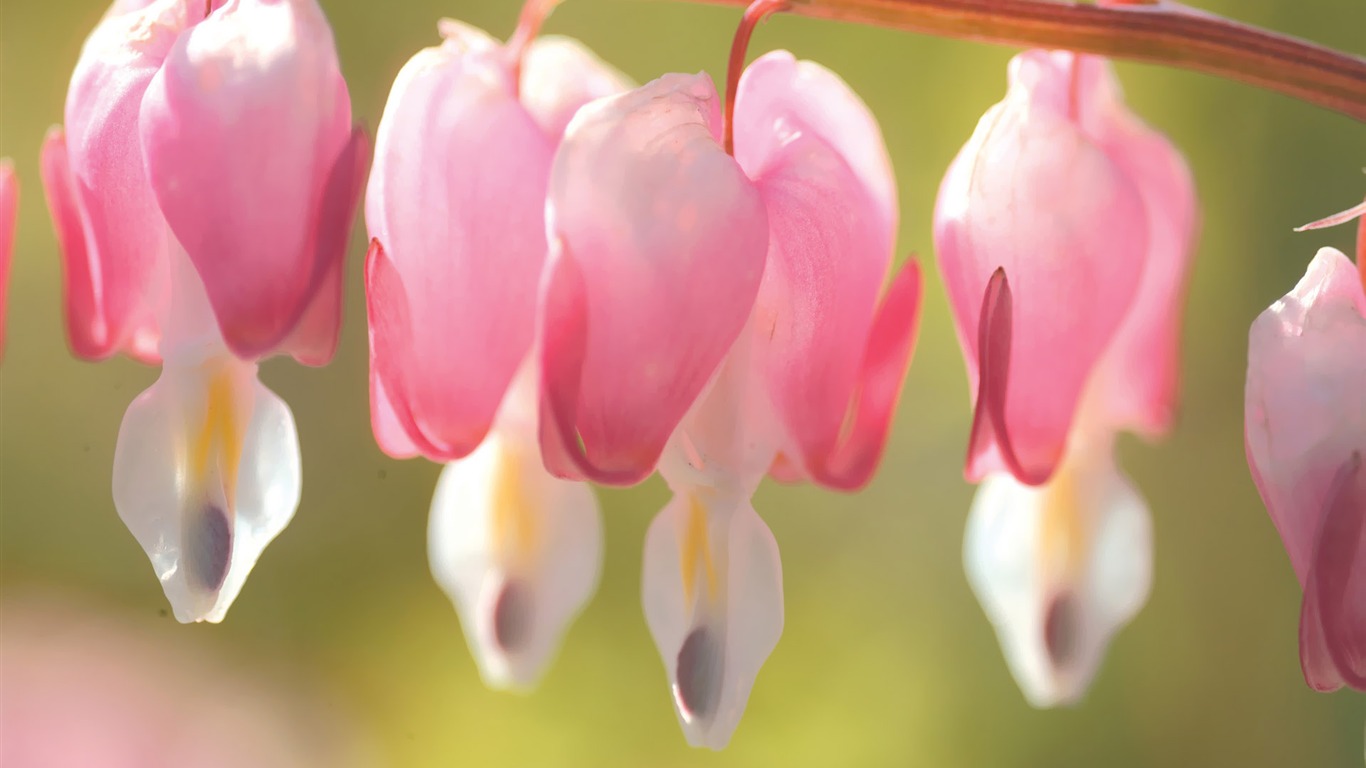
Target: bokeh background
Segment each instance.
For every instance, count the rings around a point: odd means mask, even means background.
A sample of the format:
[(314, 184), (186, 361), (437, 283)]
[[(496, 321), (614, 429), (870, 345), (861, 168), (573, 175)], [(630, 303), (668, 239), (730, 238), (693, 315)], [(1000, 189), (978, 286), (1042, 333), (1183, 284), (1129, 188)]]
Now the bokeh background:
[[(61, 120), (67, 82), (83, 39), (106, 7), (104, 0), (4, 0), (0, 10), (0, 155), (13, 156), (23, 185), (0, 394), (0, 553), (6, 686), (17, 685), (23, 637), (79, 656), (84, 668), (128, 671), (169, 686), (184, 677), (168, 659), (185, 655), (250, 689), (233, 700), (239, 714), (287, 711), (309, 727), (284, 729), (297, 745), (270, 758), (280, 765), (506, 765), (1359, 766), (1366, 702), (1352, 693), (1316, 695), (1304, 686), (1297, 661), (1298, 586), (1245, 467), (1241, 419), (1247, 328), (1257, 313), (1293, 286), (1320, 245), (1351, 246), (1349, 228), (1294, 235), (1291, 227), (1350, 205), (1366, 190), (1366, 128), (1349, 120), (1267, 92), (1186, 72), (1120, 64), (1131, 105), (1186, 150), (1198, 184), (1205, 220), (1186, 323), (1184, 405), (1179, 429), (1160, 447), (1123, 440), (1120, 459), (1155, 511), (1156, 578), (1147, 608), (1117, 638), (1087, 700), (1074, 709), (1040, 712), (1024, 703), (961, 571), (961, 539), (971, 488), (960, 479), (970, 403), (942, 287), (931, 271), (920, 345), (882, 472), (867, 490), (854, 496), (768, 485), (755, 500), (783, 549), (787, 603), (786, 635), (764, 668), (732, 745), (720, 754), (689, 750), (677, 727), (661, 666), (643, 621), (638, 592), (642, 534), (666, 496), (661, 483), (599, 492), (606, 515), (607, 558), (600, 592), (570, 631), (558, 661), (532, 697), (490, 692), (481, 685), (452, 608), (429, 577), (425, 553), (426, 512), (439, 467), (382, 456), (369, 434), (360, 224), (351, 245), (343, 345), (333, 365), (315, 371), (282, 360), (265, 363), (262, 378), (294, 408), (302, 440), (305, 490), (296, 520), (266, 551), (223, 625), (177, 626), (147, 560), (117, 517), (109, 494), (112, 454), (123, 409), (158, 373), (123, 359), (88, 365), (69, 356), (61, 328), (59, 261), (38, 175), (38, 151), (45, 129)], [(898, 250), (932, 260), (931, 210), (939, 178), (983, 111), (1002, 96), (1008, 49), (783, 16), (760, 28), (750, 54), (784, 47), (840, 72), (880, 119), (898, 176), (903, 210)], [(660, 0), (571, 0), (555, 13), (546, 31), (578, 37), (641, 83), (667, 71), (723, 71), (738, 10)], [(437, 42), (436, 19), (448, 14), (506, 37), (519, 11), (514, 0), (325, 0), (358, 118), (375, 127), (394, 75), (414, 51)], [(1366, 54), (1366, 4), (1356, 0), (1202, 0), (1206, 9)], [(72, 711), (68, 739), (94, 714)], [(203, 750), (228, 749), (224, 742), (204, 739)]]

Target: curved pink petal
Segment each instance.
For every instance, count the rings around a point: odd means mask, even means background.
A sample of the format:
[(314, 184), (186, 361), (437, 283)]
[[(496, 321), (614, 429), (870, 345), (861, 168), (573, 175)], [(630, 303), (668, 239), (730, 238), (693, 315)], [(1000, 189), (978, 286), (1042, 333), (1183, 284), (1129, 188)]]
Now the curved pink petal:
[(1245, 439), (1249, 464), (1263, 500), (1279, 532), (1301, 585), (1306, 585), (1330, 485), (1339, 468), (1366, 440), (1366, 329), (1366, 293), (1360, 288), (1354, 266), (1342, 253), (1330, 248), (1318, 252), (1297, 287), (1259, 316), (1250, 330), (1245, 406)]
[(752, 63), (740, 80), (736, 108), (736, 158), (763, 194), (770, 225), (769, 256), (755, 309), (763, 367), (775, 406), (808, 474), (823, 485), (852, 490), (868, 482), (880, 456), (913, 344), (920, 294), (919, 272), (913, 265), (898, 278), (880, 312), (876, 301), (892, 259), (897, 216), (895, 187), (882, 136), (867, 109), (837, 76), (812, 62), (797, 62), (787, 52), (774, 52)]
[(1344, 684), (1358, 690), (1366, 690), (1366, 470), (1363, 466), (1363, 452), (1357, 451), (1338, 469), (1328, 494), (1304, 596), (1301, 624), (1301, 660), (1306, 681), (1317, 690), (1334, 690)]
[(18, 184), (11, 161), (7, 158), (0, 160), (0, 354), (4, 353), (5, 325), (7, 290), (14, 243), (18, 198)]
[(556, 36), (546, 36), (535, 39), (526, 49), (520, 72), (519, 99), (547, 136), (557, 143), (571, 119), (583, 105), (595, 99), (621, 93), (633, 87), (626, 76), (605, 63), (577, 40)]
[[(975, 395), (977, 389), (981, 306), (990, 276), (1000, 267), (1008, 274), (1014, 299), (1008, 385), (995, 439), (1009, 439), (1026, 483), (1041, 483), (1051, 475), (1062, 455), (1082, 392), (1132, 304), (1148, 250), (1147, 220), (1140, 192), (1122, 167), (1072, 117), (1069, 99), (1071, 72), (1046, 53), (1032, 50), (1012, 60), (1009, 94), (984, 116), (975, 133), (952, 164), (941, 186), (934, 217), (937, 253)], [(974, 481), (1004, 466), (990, 439), (974, 447), (965, 474)]]
[(371, 236), (380, 242), (394, 281), (385, 288), (396, 296), (370, 296), (372, 324), (380, 302), (402, 300), (407, 318), (372, 329), (377, 378), (393, 405), (410, 414), (421, 435), (411, 436), (433, 460), (450, 461), (470, 453), (483, 439), (515, 371), (531, 350), (540, 277), (546, 256), (545, 201), (553, 144), (517, 99), (503, 49), (450, 42), (418, 53), (398, 75), (378, 131), (375, 162), (367, 195), (367, 223)]
[[(1111, 427), (1131, 429), (1149, 437), (1160, 437), (1172, 428), (1178, 405), (1180, 341), (1185, 293), (1189, 281), (1199, 219), (1193, 178), (1184, 158), (1166, 137), (1145, 125), (1124, 104), (1109, 61), (1096, 57), (1080, 56), (1087, 98), (1083, 99), (1081, 119), (1088, 132), (1136, 186), (1143, 200), (1148, 226), (1148, 249), (1137, 294), (1101, 365), (1103, 381), (1095, 385), (1103, 392), (1105, 416)], [(1072, 54), (1054, 53), (1055, 59)]]
[(148, 180), (138, 135), (139, 110), (147, 88), (182, 31), (199, 19), (203, 6), (162, 1), (140, 9), (108, 14), (87, 39), (67, 93), (65, 133), (51, 132), (43, 147), (43, 177), (49, 204), (62, 246), (68, 335), (74, 354), (87, 359), (102, 359), (122, 350), (148, 362), (157, 360), (157, 314), (168, 283), (168, 241), (166, 224)]
[(395, 458), (407, 458), (420, 453), (436, 461), (444, 461), (455, 455), (448, 446), (435, 444), (411, 411), (408, 397), (393, 397), (390, 388), (409, 391), (408, 369), (403, 361), (414, 359), (411, 311), (401, 277), (378, 239), (373, 239), (367, 254), (365, 272), (370, 351), (372, 430), (381, 449)]
[(1366, 453), (1366, 295), (1352, 263), (1339, 251), (1323, 248), (1293, 291), (1260, 315), (1251, 328), (1245, 408), (1245, 439), (1249, 466), (1263, 500), (1280, 535), (1306, 596), (1301, 619), (1301, 660), (1307, 683), (1318, 690), (1332, 690), (1344, 684), (1366, 689), (1366, 611), (1366, 472), (1361, 471), (1361, 456)]
[[(787, 51), (772, 51), (755, 60), (745, 70), (740, 80), (735, 111), (736, 157), (751, 178), (757, 179), (760, 170), (784, 162), (791, 162), (798, 153), (785, 148), (786, 141), (799, 138), (815, 139), (829, 151), (838, 155), (870, 201), (859, 212), (868, 222), (868, 227), (895, 240), (899, 212), (895, 180), (880, 128), (866, 105), (835, 73), (812, 61), (798, 61)], [(884, 274), (891, 262), (891, 245), (884, 251), (859, 255), (862, 260), (882, 265)], [(785, 153), (785, 160), (773, 157), (774, 153)]]
[(989, 281), (983, 298), (978, 326), (978, 357), (975, 363), (979, 376), (974, 413), (968, 444), (968, 466), (979, 461), (986, 464), (1001, 464), (1019, 483), (1036, 486), (1045, 484), (1050, 477), (1022, 465), (1009, 434), (1004, 428), (1011, 359), (1013, 324), (1013, 294), (1004, 268), (997, 268)]
[(541, 443), (547, 467), (554, 474), (614, 484), (636, 483), (650, 474), (670, 436), (746, 324), (762, 276), (768, 241), (768, 224), (762, 198), (733, 159), (721, 150), (719, 98), (708, 76), (668, 75), (632, 92), (591, 103), (572, 120), (553, 166), (546, 215), (553, 246), (542, 288), (542, 404)]
[(325, 270), (313, 294), (313, 298), (289, 336), (280, 343), (277, 351), (290, 354), (300, 363), (310, 366), (321, 366), (330, 362), (338, 346), (342, 318), (343, 288), (342, 280), (345, 257), (358, 200), (362, 192), (370, 157), (370, 146), (368, 137), (363, 129), (356, 127), (333, 168), (323, 192), (314, 242), (316, 257)]
[(335, 236), (329, 228), (346, 229), (350, 219), (327, 209), (329, 179), (347, 187), (351, 171), (333, 173), (339, 162), (348, 163), (346, 147), (351, 139), (350, 104), (327, 22), (314, 0), (234, 0), (180, 37), (147, 90), (140, 114), (140, 136), (149, 176), (165, 218), (199, 272), (228, 346), (241, 357), (257, 357), (273, 352), (298, 324), (341, 251), (321, 245)]

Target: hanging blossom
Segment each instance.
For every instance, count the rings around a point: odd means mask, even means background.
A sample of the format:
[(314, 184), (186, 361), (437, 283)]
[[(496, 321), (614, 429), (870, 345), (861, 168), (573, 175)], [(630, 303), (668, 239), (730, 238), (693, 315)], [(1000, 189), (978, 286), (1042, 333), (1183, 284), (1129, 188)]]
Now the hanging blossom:
[[(1301, 666), (1307, 684), (1319, 691), (1333, 691), (1345, 685), (1366, 692), (1366, 222), (1359, 229), (1356, 268), (1344, 254), (1330, 247), (1320, 250), (1295, 288), (1257, 317), (1250, 330), (1245, 407), (1245, 445), (1252, 476), (1284, 544), (1303, 592), (1299, 632)], [(1301, 229), (1341, 224), (1366, 213), (1365, 204)]]
[(350, 104), (327, 21), (314, 0), (121, 0), (113, 5), (85, 43), (68, 91), (65, 129), (53, 128), (42, 149), (43, 180), (63, 253), (67, 329), (71, 348), (80, 357), (96, 361), (120, 352), (164, 367), (157, 382), (132, 402), (123, 420), (114, 457), (113, 496), (118, 513), (148, 554), (179, 621), (221, 621), (261, 551), (290, 521), (300, 498), (300, 461), (296, 430), (288, 406), (256, 380), (259, 359), (285, 353), (308, 365), (323, 365), (335, 351), (340, 321), (342, 260), (367, 157), (365, 137), (351, 126)]
[(935, 216), (936, 245), (976, 403), (966, 468), (968, 480), (981, 483), (970, 513), (965, 544), (967, 576), (1000, 638), (1009, 666), (1030, 703), (1042, 707), (1076, 702), (1086, 692), (1112, 635), (1146, 603), (1151, 579), (1151, 524), (1145, 502), (1113, 462), (1117, 431), (1129, 429), (1154, 440), (1171, 429), (1177, 402), (1180, 316), (1197, 222), (1193, 185), (1184, 160), (1165, 138), (1148, 128), (1126, 108), (1108, 61), (1066, 52), (1029, 51), (1011, 61), (1008, 97), (988, 111), (942, 181)]
[(587, 484), (555, 478), (543, 466), (537, 439), (538, 373), (534, 354), (538, 288), (547, 253), (545, 206), (552, 157), (575, 111), (592, 99), (626, 90), (627, 80), (574, 40), (535, 36), (554, 3), (530, 0), (512, 41), (503, 46), (478, 29), (450, 20), (440, 22), (443, 44), (417, 53), (397, 76), (378, 130), (375, 162), (367, 195), (366, 218), (372, 241), (366, 272), (371, 349), (371, 409), (374, 434), (383, 451), (399, 459), (419, 454), (445, 464), (430, 514), (429, 553), (433, 576), (455, 604), (484, 680), (493, 687), (530, 687), (543, 674), (567, 626), (596, 591), (601, 566), (602, 534), (597, 500)]
[(658, 465), (674, 495), (646, 534), (642, 591), (646, 618), (664, 663), (680, 723), (690, 744), (720, 749), (730, 740), (759, 670), (781, 635), (783, 620), (781, 569), (776, 541), (749, 501), (766, 473), (851, 491), (867, 483), (879, 459), (911, 353), (919, 308), (920, 276), (913, 264), (901, 271), (878, 306), (896, 238), (897, 208), (894, 180), (881, 135), (867, 107), (829, 70), (778, 51), (760, 58), (740, 75), (748, 33), (772, 3), (759, 2), (747, 13), (731, 58), (729, 119), (723, 120), (720, 99), (708, 75), (667, 75), (638, 89), (585, 107), (571, 124), (551, 172), (548, 224), (553, 241), (543, 312), (543, 441), (551, 468), (624, 481)]
[(8, 281), (15, 235), (19, 188), (12, 163), (7, 157), (0, 160), (0, 355), (3, 354), (5, 334), (5, 316)]

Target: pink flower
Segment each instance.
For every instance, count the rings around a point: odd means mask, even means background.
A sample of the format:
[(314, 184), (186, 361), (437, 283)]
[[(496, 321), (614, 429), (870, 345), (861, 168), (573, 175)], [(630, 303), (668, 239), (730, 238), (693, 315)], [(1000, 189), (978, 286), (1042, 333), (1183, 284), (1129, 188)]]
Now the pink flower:
[(563, 39), (540, 39), (529, 46), (517, 78), (519, 55), (475, 29), (448, 19), (441, 24), (444, 43), (416, 54), (397, 76), (378, 130), (375, 161), (366, 201), (366, 217), (373, 243), (366, 270), (371, 336), (372, 425), (380, 447), (397, 458), (420, 453), (437, 462), (467, 456), (483, 439), (515, 373), (532, 348), (540, 278), (547, 251), (544, 218), (551, 161), (565, 125), (580, 106), (597, 97), (623, 90), (625, 81), (576, 42)]
[[(1074, 76), (1072, 53), (1031, 51), (1013, 59), (1008, 98), (991, 109), (951, 167), (941, 187), (935, 217), (938, 254), (977, 404), (966, 472), (971, 481), (1003, 468), (1028, 485), (1045, 483), (1061, 460), (1083, 391), (1107, 352), (1129, 361), (1108, 394), (1111, 425), (1159, 434), (1170, 422), (1174, 398), (1179, 312), (1174, 311), (1184, 288), (1196, 213), (1187, 169), (1165, 140), (1142, 125), (1124, 107), (1105, 61), (1079, 56)], [(987, 293), (988, 282), (999, 269), (1010, 286), (1011, 307), (985, 305), (985, 299), (1000, 300), (1001, 292)], [(1120, 346), (1134, 354), (1110, 352)]]
[(1193, 185), (1184, 160), (1165, 138), (1148, 128), (1125, 107), (1109, 65), (1102, 59), (1063, 52), (1030, 51), (1011, 61), (1009, 95), (987, 113), (943, 180), (935, 216), (937, 248), (976, 402), (966, 475), (982, 481), (970, 515), (964, 556), (970, 582), (997, 630), (1011, 668), (1030, 702), (1040, 707), (1074, 703), (1085, 694), (1114, 632), (1131, 620), (1146, 600), (1151, 578), (1151, 525), (1146, 505), (1112, 460), (1114, 438), (1123, 429), (1156, 439), (1171, 429), (1176, 409), (1181, 309), (1197, 222)]
[(479, 30), (448, 19), (440, 23), (444, 44), (418, 52), (398, 74), (380, 125), (366, 208), (372, 243), (366, 270), (371, 349), (371, 417), (377, 442), (394, 457), (423, 456), (446, 463), (430, 509), (429, 556), (433, 576), (454, 603), (485, 681), (496, 688), (530, 688), (546, 670), (568, 625), (596, 591), (602, 559), (601, 520), (592, 488), (548, 474), (540, 455), (537, 422), (539, 376), (534, 353), (539, 284), (547, 255), (545, 208), (552, 156), (575, 112), (592, 99), (626, 90), (626, 80), (575, 41), (534, 36), (553, 3), (529, 0), (514, 40), (504, 46)]
[[(1262, 498), (1283, 541), (1304, 594), (1300, 625), (1300, 658), (1306, 682), (1315, 690), (1332, 691), (1344, 685), (1366, 691), (1366, 279), (1343, 253), (1327, 247), (1319, 251), (1295, 289), (1259, 316), (1250, 330), (1245, 409), (1245, 440), (1249, 466)], [(1366, 252), (1366, 223), (1362, 225), (1358, 250)]]
[(313, 0), (181, 0), (117, 1), (88, 39), (73, 75), (66, 108), (66, 130), (53, 129), (43, 147), (44, 183), (64, 255), (68, 334), (76, 355), (97, 360), (122, 350), (143, 361), (164, 363), (162, 375), (126, 412), (114, 458), (114, 501), (120, 515), (147, 552), (180, 621), (221, 621), (263, 548), (292, 518), (300, 496), (300, 461), (295, 427), (288, 406), (256, 380), (257, 359), (282, 351), (311, 366), (326, 363), (335, 349), (340, 322), (342, 261), (366, 158), (366, 137), (351, 126), (350, 103), (326, 20)]
[(547, 212), (551, 254), (543, 284), (541, 320), (541, 447), (547, 468), (555, 474), (614, 484), (634, 484), (652, 473), (666, 442), (743, 329), (758, 292), (768, 244), (768, 220), (761, 194), (721, 144), (721, 105), (708, 76), (667, 75), (639, 89), (589, 104), (571, 123), (552, 167)]
[(2, 355), (5, 336), (5, 314), (8, 280), (14, 242), (18, 199), (18, 182), (9, 158), (0, 160), (0, 353)]
[[(810, 479), (832, 488), (854, 489), (868, 482), (881, 453), (914, 343), (921, 279), (913, 262), (900, 271), (878, 303), (891, 267), (898, 215), (893, 176), (880, 131), (866, 107), (833, 72), (779, 50), (759, 58), (740, 77), (734, 106), (735, 168), (721, 150), (714, 127), (720, 101), (706, 76), (668, 75), (581, 118), (571, 127), (601, 138), (594, 151), (609, 157), (617, 174), (632, 183), (613, 197), (606, 222), (627, 221), (634, 232), (663, 237), (673, 227), (718, 238), (726, 226), (763, 242), (749, 227), (756, 220), (768, 225), (763, 274), (738, 336), (667, 444), (659, 469), (675, 495), (649, 528), (644, 561), (643, 592), (647, 621), (663, 658), (681, 726), (691, 744), (719, 749), (730, 740), (759, 670), (779, 639), (783, 624), (781, 565), (777, 545), (749, 498), (780, 455), (783, 479)], [(732, 286), (699, 265), (691, 280), (735, 292), (720, 310), (749, 286), (739, 277)], [(697, 325), (670, 331), (673, 344), (714, 343)], [(687, 201), (697, 218), (660, 202), (657, 184)], [(733, 206), (748, 206), (753, 194), (762, 207), (736, 222)], [(737, 234), (728, 256), (737, 261), (751, 256)], [(702, 193), (709, 182), (725, 190), (723, 199), (709, 199)], [(691, 171), (679, 185), (664, 171), (680, 166)], [(574, 159), (581, 174), (596, 166), (587, 155)], [(682, 261), (709, 258), (704, 252), (667, 255)], [(606, 244), (609, 227), (588, 230)], [(703, 353), (683, 345), (672, 353), (695, 356)], [(636, 147), (636, 156), (622, 159), (619, 147)], [(624, 261), (628, 243), (613, 243)]]
[(340, 317), (340, 267), (365, 160), (363, 135), (351, 128), (349, 100), (325, 18), (313, 0), (215, 0), (207, 16), (204, 2), (160, 0), (148, 3), (116, 3), (87, 40), (67, 94), (66, 129), (53, 129), (43, 148), (43, 177), (64, 257), (68, 333), (76, 355), (97, 360), (121, 350), (145, 361), (157, 361), (173, 250), (183, 247), (203, 283), (224, 341), (237, 357), (254, 358), (285, 350), (307, 364), (325, 364), (335, 348)]

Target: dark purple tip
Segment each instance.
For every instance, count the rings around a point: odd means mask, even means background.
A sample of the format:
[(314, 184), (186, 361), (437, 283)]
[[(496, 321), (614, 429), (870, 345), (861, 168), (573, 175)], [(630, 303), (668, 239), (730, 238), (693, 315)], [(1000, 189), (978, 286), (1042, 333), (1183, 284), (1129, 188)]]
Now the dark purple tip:
[(509, 579), (502, 586), (493, 606), (492, 617), (494, 640), (503, 651), (510, 653), (521, 649), (530, 638), (532, 627), (532, 597), (529, 589), (519, 581)]
[(709, 717), (716, 711), (721, 691), (723, 674), (723, 650), (718, 639), (706, 626), (700, 626), (692, 630), (684, 641), (677, 657), (675, 691), (678, 703), (688, 719), (701, 719)]
[(206, 504), (190, 517), (185, 534), (185, 549), (182, 560), (189, 579), (197, 586), (208, 591), (216, 591), (222, 587), (229, 569), (233, 543), (231, 522), (223, 509), (213, 504)]
[(1057, 668), (1065, 667), (1073, 662), (1079, 649), (1081, 629), (1080, 625), (1081, 615), (1075, 598), (1071, 593), (1063, 592), (1053, 597), (1047, 608), (1043, 625), (1045, 649), (1053, 666)]

